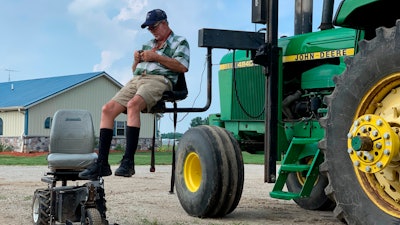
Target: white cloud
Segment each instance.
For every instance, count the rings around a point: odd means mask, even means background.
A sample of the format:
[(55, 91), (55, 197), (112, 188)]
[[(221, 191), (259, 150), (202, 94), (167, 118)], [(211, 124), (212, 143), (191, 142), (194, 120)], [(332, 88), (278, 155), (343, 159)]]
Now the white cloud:
[(104, 71), (110, 68), (114, 62), (122, 57), (119, 53), (115, 51), (106, 50), (101, 52), (101, 62), (98, 64), (94, 65), (93, 70), (96, 71)]
[[(70, 15), (72, 15), (79, 33), (83, 35), (99, 49), (100, 55), (100, 62), (92, 66), (94, 71), (105, 71), (109, 72), (121, 69), (113, 68), (121, 64), (120, 61), (132, 57), (134, 49), (138, 49), (143, 44), (136, 41), (139, 27), (139, 22), (140, 14), (143, 14), (143, 7), (147, 5), (147, 1), (131, 0), (119, 0), (115, 1), (107, 0), (74, 0), (68, 7)], [(118, 80), (127, 75), (121, 74), (110, 74)], [(125, 67), (130, 68), (128, 64)]]
[[(132, 19), (137, 19), (135, 20), (142, 19), (141, 13), (146, 6), (148, 5), (148, 1), (146, 0), (126, 0), (126, 6), (123, 7), (120, 11), (116, 18), (118, 20), (124, 21)], [(139, 16), (140, 14), (140, 18)]]

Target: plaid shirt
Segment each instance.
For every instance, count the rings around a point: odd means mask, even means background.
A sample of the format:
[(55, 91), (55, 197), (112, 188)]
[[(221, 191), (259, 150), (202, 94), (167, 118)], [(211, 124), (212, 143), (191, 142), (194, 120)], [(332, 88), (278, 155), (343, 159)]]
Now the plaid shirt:
[[(172, 32), (164, 44), (161, 49), (157, 49), (156, 52), (161, 55), (176, 59), (178, 61), (187, 68), (189, 68), (190, 54), (189, 44), (185, 38), (180, 36), (176, 35)], [(137, 66), (133, 74), (136, 75), (140, 75), (144, 74), (151, 75), (163, 75), (169, 79), (175, 85), (178, 77), (178, 73), (172, 71), (158, 62), (140, 62)], [(156, 45), (156, 41), (157, 40), (153, 39), (148, 42), (142, 46), (142, 50), (152, 50)]]

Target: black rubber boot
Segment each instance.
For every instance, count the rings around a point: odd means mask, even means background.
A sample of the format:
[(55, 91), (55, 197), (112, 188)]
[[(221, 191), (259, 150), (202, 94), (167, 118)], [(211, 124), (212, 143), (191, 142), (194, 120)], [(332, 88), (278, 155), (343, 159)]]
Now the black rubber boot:
[(78, 176), (82, 179), (97, 180), (99, 177), (110, 176), (112, 173), (110, 166), (108, 163), (106, 164), (99, 162), (95, 162), (86, 169), (84, 171), (80, 172)]
[(108, 162), (109, 151), (112, 139), (113, 134), (113, 130), (111, 129), (105, 128), (101, 128), (100, 130), (99, 143), (99, 152), (97, 162), (94, 163), (84, 170), (85, 171), (80, 172), (78, 176), (82, 179), (86, 179), (95, 180), (103, 176), (110, 176), (112, 173), (110, 166)]
[(119, 167), (115, 172), (115, 176), (131, 177), (131, 176), (135, 174), (135, 172), (133, 162), (131, 159), (123, 158)]
[(137, 148), (140, 130), (140, 128), (136, 127), (127, 126), (126, 129), (126, 147), (124, 155), (119, 168), (115, 171), (115, 175), (118, 176), (130, 177), (135, 174), (134, 163), (134, 156)]
[(111, 129), (106, 128), (102, 128), (100, 129), (99, 142), (99, 150), (97, 162), (103, 162), (104, 164), (108, 164), (108, 159), (111, 143), (113, 135), (113, 130)]

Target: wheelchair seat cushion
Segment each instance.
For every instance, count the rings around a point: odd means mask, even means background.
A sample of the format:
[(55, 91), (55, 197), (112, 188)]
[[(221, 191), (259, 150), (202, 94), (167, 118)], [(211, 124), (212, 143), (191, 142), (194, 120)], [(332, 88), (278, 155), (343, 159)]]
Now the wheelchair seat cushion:
[(97, 153), (75, 154), (54, 153), (47, 155), (48, 166), (51, 170), (64, 169), (82, 170), (84, 169), (93, 163), (97, 158)]

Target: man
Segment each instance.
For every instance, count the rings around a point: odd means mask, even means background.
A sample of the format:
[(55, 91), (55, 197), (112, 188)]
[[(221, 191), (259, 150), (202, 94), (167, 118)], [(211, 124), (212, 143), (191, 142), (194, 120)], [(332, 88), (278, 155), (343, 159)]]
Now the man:
[(100, 125), (99, 148), (99, 153), (97, 161), (79, 174), (79, 177), (86, 179), (96, 179), (101, 176), (108, 176), (112, 174), (108, 160), (110, 146), (112, 141), (114, 120), (120, 113), (127, 112), (126, 143), (126, 149), (119, 168), (115, 172), (116, 176), (130, 177), (135, 174), (134, 165), (134, 155), (136, 151), (139, 137), (140, 125), (140, 113), (144, 110), (149, 111), (162, 97), (163, 92), (172, 89), (172, 85), (177, 81), (178, 74), (188, 72), (190, 58), (189, 53), (189, 45), (185, 38), (175, 35), (170, 28), (167, 19), (167, 14), (162, 10), (156, 9), (147, 13), (146, 21), (140, 26), (143, 28), (148, 27), (154, 38), (144, 45), (140, 51), (135, 51), (132, 69), (134, 77), (107, 103), (102, 108), (102, 112)]

